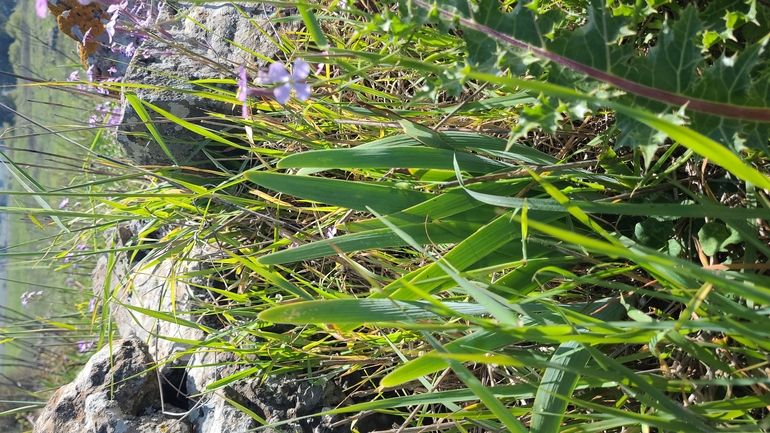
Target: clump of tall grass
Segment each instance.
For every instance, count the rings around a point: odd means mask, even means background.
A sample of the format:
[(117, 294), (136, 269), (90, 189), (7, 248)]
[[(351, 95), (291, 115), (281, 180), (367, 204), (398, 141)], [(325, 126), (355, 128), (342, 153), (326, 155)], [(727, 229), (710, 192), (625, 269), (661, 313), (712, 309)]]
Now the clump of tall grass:
[[(212, 158), (216, 170), (129, 167), (114, 158), (101, 160), (110, 175), (95, 175), (59, 191), (32, 188), (25, 196), (81, 199), (83, 209), (9, 208), (10, 213), (50, 216), (57, 228), (46, 255), (30, 256), (53, 267), (53, 258), (132, 255), (138, 268), (163, 260), (186, 260), (192, 245), (214, 245), (225, 253), (183, 280), (203, 276), (214, 299), (194, 312), (218, 320), (225, 331), (213, 332), (205, 348), (233, 352), (248, 360), (242, 371), (212, 384), (211, 391), (247, 376), (299, 372), (321, 381), (353, 369), (365, 372), (367, 397), (326, 413), (343, 414), (354, 429), (357, 413), (374, 410), (403, 417), (402, 428), (498, 431), (761, 431), (768, 428), (767, 328), (770, 299), (768, 217), (767, 102), (750, 88), (763, 85), (762, 41), (746, 34), (743, 48), (710, 32), (713, 9), (658, 1), (658, 14), (650, 5), (555, 2), (524, 5), (493, 2), (371, 2), (296, 5), (306, 29), (277, 41), (288, 58), (296, 59), (291, 72), (276, 62), (266, 72), (232, 67), (232, 79), (201, 89), (200, 95), (230, 102), (243, 110), (211, 117), (234, 126), (223, 132), (166, 115), (165, 119), (225, 145), (249, 150), (237, 168)], [(47, 320), (48, 329), (67, 329), (66, 338), (90, 345), (84, 334), (96, 335), (98, 347), (110, 341), (110, 292), (67, 320)], [(145, 231), (121, 247), (103, 239), (118, 223), (144, 220)], [(722, 93), (713, 80), (744, 72), (729, 67), (745, 63), (744, 88)], [(680, 78), (678, 88), (637, 73), (644, 68)], [(605, 46), (610, 65), (581, 48), (598, 40)], [(673, 69), (660, 63), (676, 54), (691, 60)], [(132, 83), (100, 83), (115, 92), (130, 92)], [(175, 321), (175, 311), (156, 311), (157, 319)], [(293, 325), (278, 333), (263, 329), (275, 323)], [(256, 347), (241, 345), (250, 335), (265, 341)], [(515, 21), (535, 33), (520, 32), (500, 16)], [(745, 27), (754, 23), (739, 5)], [(166, 226), (159, 240), (146, 235)], [(735, 112), (714, 112), (732, 103)], [(611, 26), (595, 25), (598, 16)]]

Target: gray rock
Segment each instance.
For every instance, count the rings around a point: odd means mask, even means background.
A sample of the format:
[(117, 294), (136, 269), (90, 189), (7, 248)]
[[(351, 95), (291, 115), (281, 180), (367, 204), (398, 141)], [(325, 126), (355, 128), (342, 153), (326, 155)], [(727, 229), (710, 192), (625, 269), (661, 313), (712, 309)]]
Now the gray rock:
[[(195, 84), (194, 80), (221, 78), (237, 78), (238, 67), (243, 65), (255, 68), (265, 67), (267, 62), (253, 54), (257, 53), (265, 58), (278, 58), (281, 52), (262, 31), (277, 39), (282, 32), (298, 29), (299, 21), (292, 21), (286, 24), (277, 24), (268, 19), (280, 11), (274, 6), (259, 3), (231, 4), (201, 4), (195, 5), (167, 2), (160, 12), (157, 23), (163, 23), (163, 39), (148, 39), (132, 59), (123, 82), (171, 88), (175, 91), (162, 91), (139, 88), (133, 89), (139, 99), (181, 118), (199, 119), (213, 113), (240, 114), (240, 107), (191, 94), (205, 89)], [(172, 159), (153, 138), (132, 105), (124, 96), (122, 106), (123, 115), (119, 129), (118, 139), (129, 158), (141, 165), (206, 165), (211, 160), (201, 151), (204, 146), (212, 146), (209, 139), (167, 120), (152, 110), (147, 109), (152, 119), (160, 121), (154, 124), (174, 159)], [(193, 120), (196, 125), (211, 129), (212, 125)], [(226, 86), (228, 91), (235, 91), (235, 86)]]
[(118, 302), (111, 302), (111, 313), (123, 338), (135, 337), (147, 342), (152, 358), (157, 362), (163, 364), (160, 368), (164, 375), (168, 368), (187, 364), (190, 355), (178, 355), (190, 348), (190, 344), (172, 340), (201, 341), (206, 335), (201, 329), (187, 326), (179, 322), (161, 320), (124, 306), (128, 306), (164, 312), (184, 321), (195, 322), (201, 320), (198, 316), (188, 312), (196, 309), (202, 297), (208, 296), (206, 290), (190, 286), (184, 279), (184, 275), (199, 268), (201, 261), (192, 260), (200, 257), (202, 261), (207, 254), (214, 254), (216, 250), (209, 248), (205, 250), (195, 247), (190, 253), (189, 260), (164, 260), (153, 266), (148, 267), (140, 262), (131, 266), (123, 255), (119, 255), (111, 272), (107, 271), (107, 257), (100, 258), (94, 273), (95, 278), (94, 289), (95, 296), (103, 297), (106, 274), (111, 273), (112, 279), (108, 290)]
[[(137, 386), (127, 387), (124, 402), (117, 398), (111, 400), (104, 387), (82, 392), (79, 400), (71, 396), (71, 389), (88, 389), (74, 383), (46, 408), (47, 412), (69, 412), (75, 417), (75, 407), (84, 406), (87, 413), (93, 414), (88, 420), (91, 430), (72, 430), (91, 432), (135, 432), (166, 431), (176, 433), (188, 433), (186, 428), (195, 433), (241, 433), (259, 427), (256, 421), (238, 407), (244, 407), (270, 423), (285, 423), (278, 427), (266, 429), (266, 433), (306, 432), (319, 433), (342, 433), (350, 430), (350, 424), (335, 425), (343, 418), (339, 415), (303, 418), (338, 406), (347, 400), (344, 391), (362, 379), (362, 373), (346, 375), (344, 380), (329, 378), (309, 379), (297, 373), (264, 377), (260, 374), (246, 377), (214, 390), (206, 389), (210, 384), (248, 368), (249, 356), (203, 347), (190, 352), (192, 346), (170, 341), (169, 336), (196, 342), (204, 337), (200, 331), (140, 314), (113, 303), (112, 312), (122, 335), (131, 335), (150, 342), (150, 348), (141, 343), (143, 353), (139, 368), (150, 366), (154, 357), (160, 362), (174, 357), (176, 362), (157, 368), (163, 382), (172, 382), (173, 387), (164, 385), (164, 402), (168, 411), (170, 402), (182, 408), (172, 412), (183, 413), (189, 409), (189, 415), (183, 418), (184, 422), (170, 420), (156, 411), (160, 404), (159, 398), (140, 397), (144, 393)], [(193, 248), (184, 260), (167, 260), (147, 268), (143, 261), (129, 263), (127, 257), (119, 255), (118, 263), (112, 271), (113, 280), (108, 290), (125, 304), (172, 312), (169, 284), (174, 281), (178, 317), (193, 321), (201, 319), (185, 311), (193, 308), (202, 296), (208, 296), (207, 291), (189, 286), (185, 273), (195, 272), (201, 285), (210, 285), (198, 271), (205, 268), (209, 259), (221, 257), (217, 248), (210, 246), (205, 248)], [(391, 428), (394, 420), (384, 414), (373, 414), (356, 421), (360, 432)], [(134, 231), (142, 230), (145, 225), (140, 222), (122, 224), (114, 234), (119, 245), (135, 241)], [(239, 348), (247, 349), (264, 343), (259, 337), (252, 336), (240, 341)], [(89, 364), (81, 375), (95, 378), (102, 384), (104, 375), (93, 371)], [(91, 360), (102, 366), (107, 352), (103, 350)], [(104, 278), (107, 273), (105, 259), (95, 274)], [(95, 290), (103, 294), (105, 281), (95, 282)], [(283, 332), (280, 325), (274, 325), (269, 332)], [(182, 351), (189, 352), (185, 357), (176, 357)], [(149, 375), (158, 383), (154, 371)], [(41, 419), (52, 428), (59, 427)], [(42, 429), (37, 431), (67, 431)]]
[(215, 392), (206, 393), (206, 387), (215, 381), (236, 373), (239, 369), (233, 362), (237, 360), (233, 353), (225, 352), (198, 351), (192, 357), (187, 371), (186, 386), (189, 396), (198, 396), (199, 401), (193, 408), (190, 414), (190, 420), (194, 427), (195, 431), (211, 433), (242, 433), (258, 426), (255, 420), (248, 415), (227, 402), (226, 397), (231, 399), (244, 406), (248, 407), (250, 403), (229, 387)]
[(154, 365), (146, 344), (137, 339), (115, 340), (113, 347), (105, 346), (91, 358), (73, 382), (60, 388), (50, 399), (38, 418), (34, 428), (35, 433), (79, 432), (88, 433), (142, 433), (157, 432), (162, 425), (176, 433), (189, 433), (189, 427), (173, 419), (168, 419), (157, 411), (160, 407), (160, 390), (156, 372), (149, 369)]

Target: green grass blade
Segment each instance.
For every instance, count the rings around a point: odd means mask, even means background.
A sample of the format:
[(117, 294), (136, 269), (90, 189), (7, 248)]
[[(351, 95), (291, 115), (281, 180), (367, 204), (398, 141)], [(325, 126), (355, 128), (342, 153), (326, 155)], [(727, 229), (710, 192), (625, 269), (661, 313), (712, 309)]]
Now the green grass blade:
[(329, 45), (319, 24), (315, 16), (306, 3), (300, 2), (295, 4), (299, 11), (303, 21), (317, 47), (322, 50), (328, 47)]
[(371, 207), (385, 214), (397, 212), (418, 204), (433, 197), (429, 194), (379, 183), (350, 182), (342, 180), (261, 172), (249, 171), (244, 174), (250, 181), (266, 188), (317, 202), (358, 210), (365, 211), (367, 206)]
[(675, 124), (645, 111), (607, 100), (585, 94), (569, 88), (548, 83), (522, 79), (514, 77), (503, 77), (471, 71), (466, 72), (468, 78), (504, 85), (512, 88), (527, 89), (557, 97), (586, 101), (596, 105), (606, 107), (622, 113), (666, 134), (674, 140), (713, 161), (718, 161), (722, 167), (737, 177), (765, 189), (770, 189), (770, 177), (761, 173), (741, 158), (719, 143), (705, 136), (686, 127)]
[(175, 165), (180, 165), (171, 151), (170, 151), (162, 137), (155, 126), (152, 119), (144, 107), (143, 102), (138, 98), (134, 92), (125, 92), (124, 94), (127, 100), (136, 112), (139, 117), (143, 121), (145, 126), (161, 148), (166, 155)]
[[(404, 246), (406, 242), (389, 229), (377, 229), (313, 242), (260, 257), (257, 262), (266, 265), (289, 263), (354, 251), (374, 250)], [(401, 229), (423, 243), (435, 242), (440, 243), (450, 243), (459, 242), (476, 230), (477, 226), (450, 222), (435, 222), (427, 224), (416, 224), (400, 225)]]
[(453, 170), (453, 158), (456, 158), (461, 170), (471, 173), (486, 173), (510, 168), (509, 165), (476, 155), (465, 153), (459, 153), (450, 150), (419, 147), (389, 147), (387, 148), (359, 148), (313, 151), (294, 154), (282, 159), (278, 164), (278, 168), (301, 168), (310, 167), (321, 168), (364, 169), (368, 168), (375, 169), (404, 168), (430, 169)]
[[(563, 369), (547, 368), (541, 379), (532, 409), (532, 418), (530, 429), (532, 433), (558, 433), (561, 427), (562, 421), (569, 402), (561, 396), (571, 397), (579, 380), (579, 374)], [(573, 342), (568, 342), (560, 345), (554, 353), (550, 361), (568, 368), (572, 366), (584, 367), (591, 357), (589, 352), (585, 351), (579, 343)]]
[(300, 324), (317, 323), (353, 324), (383, 322), (401, 322), (411, 320), (434, 319), (442, 317), (459, 316), (474, 316), (487, 314), (487, 309), (477, 304), (453, 302), (441, 302), (442, 308), (438, 308), (435, 304), (422, 301), (401, 301), (386, 299), (337, 299), (335, 300), (311, 301), (274, 307), (260, 313), (259, 318), (267, 322)]

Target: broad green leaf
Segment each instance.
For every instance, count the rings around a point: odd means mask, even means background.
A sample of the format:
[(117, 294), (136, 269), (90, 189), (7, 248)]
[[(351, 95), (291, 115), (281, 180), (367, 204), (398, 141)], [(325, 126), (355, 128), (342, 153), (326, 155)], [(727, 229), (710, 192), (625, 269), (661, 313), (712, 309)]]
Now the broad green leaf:
[(401, 301), (386, 299), (337, 299), (333, 300), (311, 301), (291, 304), (271, 308), (259, 314), (260, 319), (268, 322), (302, 324), (314, 323), (355, 324), (383, 322), (403, 322), (454, 316), (459, 315), (479, 315), (488, 314), (487, 310), (481, 305), (469, 303), (449, 302), (441, 302), (442, 308), (438, 308), (435, 304), (422, 301)]
[[(462, 271), (482, 259), (504, 247), (512, 247), (512, 242), (521, 237), (521, 224), (512, 221), (510, 213), (506, 213), (480, 228), (473, 234), (463, 239), (450, 251), (442, 259), (451, 263), (454, 270)], [(418, 295), (411, 290), (410, 285), (419, 284), (420, 288), (428, 293), (432, 293), (442, 284), (438, 281), (431, 283), (423, 283), (446, 274), (444, 268), (436, 262), (408, 274), (385, 287), (382, 292), (382, 296), (388, 296), (395, 299), (410, 300), (417, 299)], [(530, 257), (536, 257), (544, 252), (533, 247), (530, 252)], [(552, 214), (541, 218), (552, 220), (560, 215)], [(520, 258), (521, 250), (514, 248), (516, 258)]]
[[(484, 354), (521, 340), (520, 338), (510, 334), (497, 332), (478, 331), (447, 343), (444, 347), (449, 353), (458, 354)], [(399, 367), (384, 377), (381, 382), (382, 386), (395, 386), (435, 372), (445, 367), (444, 363), (439, 359), (428, 357), (421, 357), (410, 361)], [(605, 320), (614, 320), (620, 318), (624, 311), (622, 305), (610, 299), (602, 299), (593, 304), (578, 303), (558, 306), (559, 309), (580, 312)], [(523, 314), (520, 319), (522, 327), (535, 329), (536, 325), (564, 323), (564, 319), (562, 315), (552, 313), (543, 307), (530, 304), (523, 304), (517, 306)]]
[[(741, 220), (753, 218), (760, 218), (765, 219), (770, 218), (770, 209), (729, 208), (721, 205), (695, 204), (688, 205), (663, 203), (662, 204), (650, 203), (639, 204), (633, 203), (618, 203), (592, 202), (580, 200), (569, 200), (569, 204), (587, 213), (612, 215), (657, 216), (696, 218), (716, 217), (725, 220)], [(466, 190), (470, 196), (480, 201), (491, 205), (512, 208), (523, 208), (525, 198), (519, 198), (500, 196)], [(553, 199), (539, 199), (527, 198), (527, 209), (552, 212), (566, 212), (565, 206)]]
[(387, 184), (370, 182), (352, 182), (343, 180), (252, 171), (244, 173), (249, 180), (263, 187), (312, 201), (363, 211), (368, 206), (386, 214), (400, 211), (422, 202), (432, 197), (428, 194)]
[(461, 170), (471, 173), (487, 173), (512, 168), (509, 165), (476, 155), (444, 149), (427, 148), (411, 146), (407, 147), (361, 148), (314, 151), (293, 154), (281, 160), (277, 168), (296, 168), (313, 167), (317, 168), (364, 169), (415, 168), (453, 170), (453, 158), (456, 158)]
[(572, 367), (584, 367), (591, 357), (589, 353), (582, 348), (580, 344), (573, 342), (568, 342), (560, 345), (551, 358), (550, 362), (563, 366), (565, 369), (548, 368), (543, 375), (538, 389), (532, 409), (532, 420), (530, 426), (531, 432), (542, 433), (558, 433), (562, 424), (562, 420), (567, 408), (568, 400), (563, 397), (571, 397), (579, 380), (579, 374), (568, 369)]
[[(387, 228), (383, 228), (345, 235), (310, 243), (263, 256), (258, 259), (259, 263), (265, 265), (288, 263), (355, 251), (374, 250), (403, 246), (407, 243), (397, 235)], [(438, 221), (426, 224), (413, 224), (399, 225), (403, 230), (422, 243), (449, 243), (460, 242), (477, 229), (478, 225)]]
[(647, 218), (635, 225), (634, 232), (634, 240), (642, 245), (655, 249), (659, 249), (670, 242), (675, 230), (673, 222), (669, 220), (665, 220), (661, 221), (654, 218)]
[(321, 49), (324, 49), (328, 47), (328, 43), (314, 13), (310, 9), (306, 3), (297, 3), (297, 8), (299, 11), (303, 21), (310, 33), (317, 47)]
[[(460, 289), (486, 308), (489, 314), (502, 324), (511, 324), (515, 322), (515, 318), (507, 304), (507, 300), (492, 293), (474, 282), (465, 279), (459, 276), (450, 261), (445, 258), (437, 258), (427, 253), (423, 248), (415, 239), (372, 209), (367, 209), (381, 220), (394, 232), (416, 250), (432, 260), (444, 273), (448, 275), (456, 282)], [(426, 292), (420, 291), (417, 297), (425, 297)], [(452, 366), (453, 370), (458, 373), (458, 366)], [(412, 289), (409, 293), (415, 293), (414, 288), (408, 287)], [(463, 380), (467, 383), (473, 380), (469, 378), (468, 380)]]
[(710, 221), (703, 226), (698, 232), (698, 239), (702, 248), (704, 253), (708, 256), (712, 256), (721, 251), (728, 245), (738, 243), (742, 240), (735, 230), (730, 230), (727, 226), (722, 223), (714, 221)]

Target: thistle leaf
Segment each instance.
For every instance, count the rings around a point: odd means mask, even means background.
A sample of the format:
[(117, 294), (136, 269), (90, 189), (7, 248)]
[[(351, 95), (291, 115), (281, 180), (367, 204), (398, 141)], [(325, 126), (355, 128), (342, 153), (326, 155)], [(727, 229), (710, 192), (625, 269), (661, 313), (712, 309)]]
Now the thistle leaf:
[[(617, 15), (601, 0), (592, 0), (588, 6), (588, 20), (576, 29), (564, 30), (556, 24), (569, 22), (566, 13), (554, 10), (539, 14), (535, 8), (520, 2), (510, 11), (501, 10), (500, 3), (494, 0), (438, 0), (434, 5), (422, 0), (411, 0), (415, 5), (434, 10), (434, 15), (461, 28), (468, 48), (468, 63), (477, 71), (499, 74), (506, 67), (515, 75), (526, 73), (606, 99), (611, 98), (624, 104), (640, 107), (681, 124), (688, 123), (691, 128), (736, 151), (747, 148), (768, 152), (767, 138), (770, 133), (770, 87), (767, 72), (758, 64), (768, 39), (753, 39), (736, 55), (723, 54), (713, 61), (705, 58), (703, 41), (709, 36), (699, 14), (706, 14), (713, 21), (713, 8), (702, 12), (692, 5), (664, 22), (646, 56), (638, 57), (634, 51), (636, 21), (630, 16)], [(621, 114), (617, 125), (621, 132), (618, 144), (647, 146), (645, 155), (650, 157), (655, 145), (667, 137)], [(737, 18), (727, 23), (732, 28), (756, 15), (747, 10), (735, 13)], [(540, 102), (539, 118), (547, 117), (546, 111), (560, 108), (558, 104)], [(489, 56), (489, 47), (493, 41), (497, 55)], [(735, 2), (723, 1), (729, 7), (737, 7)]]

